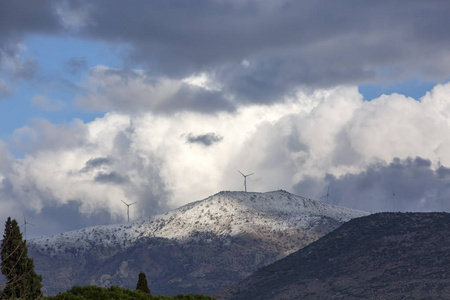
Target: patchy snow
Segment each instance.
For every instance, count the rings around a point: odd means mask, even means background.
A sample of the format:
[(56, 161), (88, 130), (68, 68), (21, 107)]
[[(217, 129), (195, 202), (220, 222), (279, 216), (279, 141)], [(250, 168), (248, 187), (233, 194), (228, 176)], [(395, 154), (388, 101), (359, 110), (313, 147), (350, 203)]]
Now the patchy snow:
[(206, 233), (212, 238), (232, 236), (242, 233), (262, 233), (300, 229), (307, 230), (325, 218), (330, 218), (340, 222), (345, 222), (353, 218), (368, 215), (369, 213), (331, 205), (291, 194), (282, 190), (265, 193), (239, 192), (221, 192), (206, 199), (188, 204), (179, 208), (151, 218), (123, 224), (90, 227), (49, 237), (33, 239), (27, 242), (43, 250), (49, 251), (55, 254), (62, 251), (75, 253), (84, 249), (89, 249), (99, 243), (105, 246), (121, 249), (128, 247), (140, 238), (149, 237), (160, 237), (179, 240), (189, 240), (199, 233)]

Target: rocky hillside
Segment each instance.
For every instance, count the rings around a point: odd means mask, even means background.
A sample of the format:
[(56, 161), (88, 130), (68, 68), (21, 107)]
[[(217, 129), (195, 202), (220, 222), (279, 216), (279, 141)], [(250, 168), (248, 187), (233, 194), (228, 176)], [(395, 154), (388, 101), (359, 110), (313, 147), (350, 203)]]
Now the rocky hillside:
[(352, 218), (363, 216), (368, 213), (329, 205), (290, 194), (284, 191), (265, 193), (221, 192), (204, 200), (195, 202), (152, 218), (125, 224), (91, 227), (46, 238), (35, 239), (28, 242), (30, 256), (35, 259), (36, 271), (43, 276), (46, 293), (51, 294), (68, 289), (74, 285), (94, 284), (103, 286), (118, 285), (125, 287), (134, 288), (138, 272), (145, 272), (152, 292), (170, 295), (180, 293), (195, 293), (210, 294), (230, 286), (243, 279), (258, 269), (279, 259), (316, 240)]
[(220, 299), (351, 299), (449, 299), (450, 291), (450, 214), (444, 213), (380, 213), (352, 220), (308, 246), (260, 270), (225, 293), (218, 295)]

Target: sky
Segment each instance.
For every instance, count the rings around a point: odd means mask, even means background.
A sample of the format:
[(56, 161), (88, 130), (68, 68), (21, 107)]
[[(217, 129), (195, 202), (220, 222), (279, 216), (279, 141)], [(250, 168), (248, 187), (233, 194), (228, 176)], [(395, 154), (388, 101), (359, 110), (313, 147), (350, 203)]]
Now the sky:
[(130, 220), (146, 218), (226, 190), (244, 190), (243, 177), (238, 172), (255, 173), (246, 179), (248, 192), (263, 192), (282, 189), (298, 195), (333, 204), (368, 211), (450, 211), (450, 30), (450, 2), (446, 0), (374, 1), (239, 0), (125, 1), (110, 0), (86, 1), (0, 0), (0, 221), (10, 216), (23, 223), (26, 216), (28, 238), (50, 235), (94, 225), (127, 222), (126, 206), (122, 202), (137, 202), (130, 209)]

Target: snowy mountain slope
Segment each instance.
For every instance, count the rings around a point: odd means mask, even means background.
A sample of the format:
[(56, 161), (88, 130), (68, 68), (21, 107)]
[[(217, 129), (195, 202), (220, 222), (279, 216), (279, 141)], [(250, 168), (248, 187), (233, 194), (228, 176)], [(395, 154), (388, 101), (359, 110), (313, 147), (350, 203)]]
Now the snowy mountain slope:
[(53, 254), (66, 251), (72, 247), (90, 249), (94, 243), (101, 243), (105, 246), (117, 247), (121, 249), (130, 246), (137, 240), (144, 237), (159, 237), (184, 241), (194, 238), (197, 233), (210, 233), (211, 238), (218, 238), (228, 236), (234, 236), (241, 233), (268, 233), (276, 231), (297, 230), (306, 230), (314, 226), (323, 218), (330, 218), (342, 223), (354, 218), (367, 215), (369, 213), (331, 205), (291, 194), (281, 190), (266, 193), (234, 192), (221, 192), (205, 199), (188, 204), (179, 208), (151, 218), (123, 224), (90, 227), (49, 237), (33, 239), (28, 242), (39, 248), (48, 250)]
[(367, 213), (340, 207), (333, 206), (316, 201), (293, 195), (284, 191), (276, 191), (265, 193), (231, 192), (221, 192), (204, 200), (192, 203), (170, 212), (163, 216), (157, 216), (153, 220), (142, 223), (139, 227), (150, 232), (157, 225), (153, 234), (158, 237), (173, 238), (181, 240), (191, 237), (194, 232), (212, 232), (219, 236), (266, 231), (278, 231), (296, 228), (309, 229), (319, 218), (326, 217), (334, 219), (340, 222), (345, 222), (353, 218), (367, 215)]
[(211, 294), (235, 284), (259, 269), (309, 244), (337, 228), (350, 219), (367, 215), (368, 213), (330, 205), (290, 194), (284, 190), (264, 193), (223, 192), (157, 216), (129, 223), (105, 226), (97, 226), (28, 241), (29, 255), (34, 258), (36, 272), (42, 275), (46, 293), (50, 295), (66, 290), (75, 285), (83, 285), (92, 284), (102, 286), (117, 285), (134, 289), (139, 272), (145, 272), (153, 293), (171, 295), (180, 293), (192, 293)]

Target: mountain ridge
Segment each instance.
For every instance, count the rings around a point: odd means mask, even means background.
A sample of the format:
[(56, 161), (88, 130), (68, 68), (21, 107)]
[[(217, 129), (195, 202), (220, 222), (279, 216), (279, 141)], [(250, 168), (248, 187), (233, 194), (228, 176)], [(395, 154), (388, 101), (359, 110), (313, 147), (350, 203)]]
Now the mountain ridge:
[[(288, 217), (295, 227), (308, 228), (315, 220), (313, 216), (329, 217), (339, 221), (345, 222), (356, 216), (368, 215), (367, 212), (360, 211), (327, 204), (314, 200), (292, 194), (282, 190), (263, 193), (246, 192), (222, 191), (204, 199), (192, 202), (162, 214), (128, 223), (109, 225), (99, 225), (71, 231), (48, 237), (32, 238), (29, 243), (40, 245), (61, 240), (75, 240), (79, 246), (79, 242), (77, 235), (88, 235), (97, 240), (99, 233), (91, 232), (96, 230), (103, 231), (106, 235), (110, 233), (122, 238), (123, 242), (128, 243), (143, 237), (160, 237), (181, 240), (191, 237), (194, 232), (214, 232), (219, 235), (234, 235), (243, 232), (252, 231), (252, 225), (263, 227), (271, 226), (275, 230), (287, 227), (284, 223)], [(253, 224), (249, 221), (244, 224), (237, 222), (233, 222), (235, 213), (230, 210), (247, 213), (258, 212), (258, 216), (254, 217)], [(211, 216), (215, 218), (230, 218), (229, 223), (232, 229), (225, 230), (216, 225)], [(188, 218), (195, 216), (198, 220), (182, 231), (188, 220), (180, 220), (180, 214)], [(223, 204), (211, 214), (210, 206), (216, 204), (220, 205), (223, 200)], [(278, 196), (277, 200), (283, 200), (279, 203), (274, 203), (274, 196)], [(113, 243), (111, 239), (105, 239), (104, 244)], [(174, 234), (174, 225), (181, 225), (183, 228), (177, 228)], [(287, 201), (296, 201), (294, 205), (287, 205)], [(273, 222), (266, 224), (271, 217)], [(294, 214), (300, 214), (300, 217), (295, 217)], [(119, 232), (125, 229), (132, 229), (127, 231)], [(269, 206), (266, 200), (271, 200)], [(279, 210), (273, 210), (274, 206)], [(306, 215), (308, 219), (302, 218)], [(177, 221), (185, 224), (176, 223)]]
[[(291, 194), (285, 191), (275, 191), (263, 193), (222, 191), (203, 200), (190, 203), (161, 215), (124, 224), (96, 226), (38, 239), (28, 241), (31, 256), (36, 260), (36, 269), (46, 278), (51, 277), (44, 283), (48, 288), (48, 294), (53, 294), (71, 287), (75, 284), (94, 284), (102, 286), (117, 284), (130, 288), (134, 283), (133, 273), (145, 270), (154, 290), (168, 295), (179, 293), (199, 293), (208, 294), (224, 288), (246, 277), (259, 268), (285, 256), (317, 239), (351, 219), (369, 214), (365, 212), (334, 206)], [(56, 272), (64, 281), (60, 284), (54, 282)]]
[(224, 300), (257, 299), (263, 300), (268, 299), (394, 299), (447, 299), (450, 294), (450, 239), (448, 235), (450, 228), (450, 213), (378, 213), (359, 218), (355, 218), (314, 242), (282, 259), (262, 268), (241, 282), (217, 297)]

